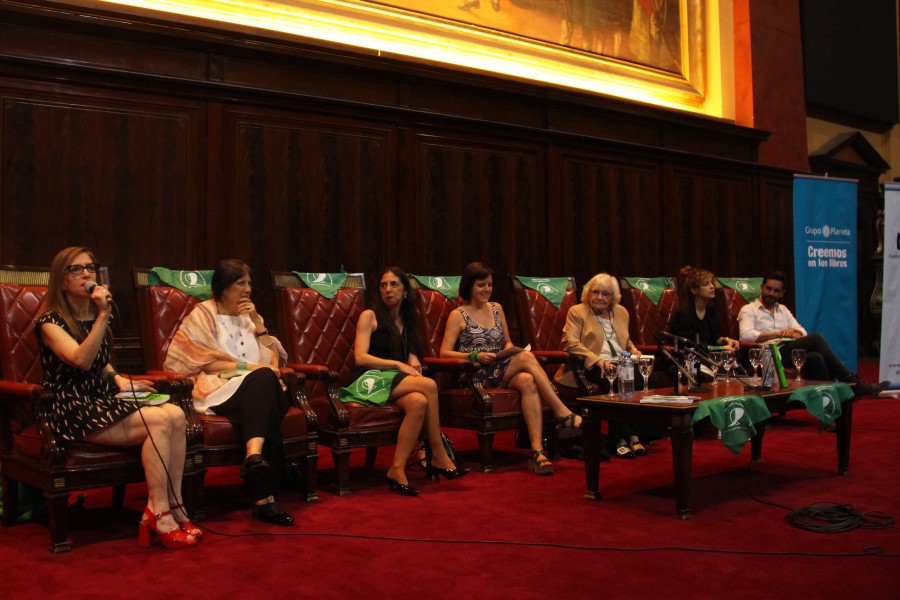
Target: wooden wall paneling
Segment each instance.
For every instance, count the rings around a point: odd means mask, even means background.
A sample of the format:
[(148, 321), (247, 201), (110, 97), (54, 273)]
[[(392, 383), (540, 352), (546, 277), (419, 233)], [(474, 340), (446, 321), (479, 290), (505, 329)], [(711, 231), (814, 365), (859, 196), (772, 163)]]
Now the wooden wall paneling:
[(198, 242), (204, 237), (194, 208), (203, 182), (198, 153), (204, 130), (203, 105), (172, 99), (53, 85), (52, 91), (0, 89), (0, 166), (0, 262), (11, 264), (48, 265), (56, 252), (69, 245), (88, 245), (108, 268), (120, 318), (116, 334), (127, 351), (122, 361), (141, 360), (137, 349), (138, 321), (131, 281), (131, 267), (191, 262)]
[(274, 300), (267, 282), (270, 269), (322, 272), (362, 271), (371, 276), (379, 270), (397, 237), (395, 174), (396, 135), (394, 127), (294, 112), (236, 106), (226, 108), (223, 115), (223, 147), (221, 212), (230, 216), (221, 226), (227, 233), (221, 242), (222, 254), (241, 257), (253, 267), (257, 284), (254, 294), (266, 315), (274, 315)]
[(496, 137), (480, 137), (421, 130), (412, 132), (413, 168), (409, 174), (415, 183), (417, 213), (414, 218), (420, 225), (413, 249), (415, 256), (406, 255), (412, 272), (459, 274), (468, 262), (480, 260), (490, 265), (495, 271), (494, 297), (507, 308), (507, 317), (512, 319), (512, 296), (506, 281), (506, 273), (543, 274), (549, 269), (547, 246), (561, 242), (548, 237), (545, 174), (545, 153), (542, 146), (508, 139), (499, 144)]
[(756, 242), (748, 233), (754, 231), (753, 224), (759, 221), (758, 209), (753, 197), (753, 180), (749, 174), (723, 164), (714, 169), (677, 164), (666, 172), (666, 188), (669, 193), (665, 206), (665, 224), (662, 236), (669, 240), (662, 265), (665, 272), (675, 274), (685, 264), (704, 267), (724, 276), (741, 275), (757, 251)]
[(555, 152), (554, 179), (558, 186), (550, 192), (556, 224), (554, 228), (558, 236), (560, 262), (555, 275), (574, 274), (580, 286), (595, 273), (608, 272), (614, 275), (658, 275), (659, 257), (664, 240), (657, 234), (662, 228), (660, 162), (646, 159), (588, 152), (563, 148)]

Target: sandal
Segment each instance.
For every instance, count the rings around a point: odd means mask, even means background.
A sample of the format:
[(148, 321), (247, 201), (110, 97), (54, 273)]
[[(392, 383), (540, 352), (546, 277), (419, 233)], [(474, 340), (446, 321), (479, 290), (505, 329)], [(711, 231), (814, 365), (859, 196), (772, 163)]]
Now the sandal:
[(557, 419), (557, 426), (562, 429), (568, 429), (575, 430), (580, 429), (582, 424), (582, 420), (579, 420), (576, 422), (577, 415), (573, 412), (562, 418)]
[(636, 441), (630, 445), (630, 449), (634, 456), (647, 456), (648, 452), (640, 442)]
[(617, 458), (630, 459), (634, 459), (634, 454), (630, 448), (626, 445), (621, 445), (616, 448), (615, 455)]
[(553, 475), (553, 463), (545, 457), (543, 450), (532, 450), (528, 464), (529, 470), (538, 475)]

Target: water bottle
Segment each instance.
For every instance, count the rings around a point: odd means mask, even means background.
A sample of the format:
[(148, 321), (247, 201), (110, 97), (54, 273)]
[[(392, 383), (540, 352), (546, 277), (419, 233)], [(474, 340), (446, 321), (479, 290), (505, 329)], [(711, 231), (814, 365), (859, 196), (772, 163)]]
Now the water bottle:
[(762, 370), (762, 386), (770, 388), (773, 386), (775, 369), (774, 361), (770, 344), (763, 344), (760, 362)]
[(619, 364), (619, 373), (618, 377), (619, 383), (619, 393), (622, 398), (633, 398), (635, 389), (634, 372), (634, 362), (629, 352), (622, 352)]

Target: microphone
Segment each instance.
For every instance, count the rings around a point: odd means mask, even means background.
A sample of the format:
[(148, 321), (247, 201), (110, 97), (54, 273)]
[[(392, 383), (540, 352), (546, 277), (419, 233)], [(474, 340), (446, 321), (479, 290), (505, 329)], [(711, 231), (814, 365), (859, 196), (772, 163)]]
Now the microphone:
[[(92, 294), (93, 290), (98, 286), (98, 283), (94, 281), (90, 281), (85, 284), (84, 288), (87, 293)], [(106, 302), (112, 306), (113, 302), (111, 295), (107, 294)]]

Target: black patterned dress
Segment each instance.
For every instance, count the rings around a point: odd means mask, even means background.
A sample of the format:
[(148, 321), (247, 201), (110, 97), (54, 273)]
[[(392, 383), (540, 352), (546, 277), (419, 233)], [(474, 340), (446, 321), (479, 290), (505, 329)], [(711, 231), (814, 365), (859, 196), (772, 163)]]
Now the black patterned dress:
[[(35, 328), (40, 347), (40, 356), (43, 373), (42, 385), (56, 396), (50, 416), (50, 427), (58, 437), (66, 441), (79, 441), (94, 431), (107, 427), (121, 420), (136, 410), (136, 405), (114, 397), (119, 390), (103, 374), (103, 370), (109, 362), (108, 340), (104, 338), (99, 351), (90, 369), (85, 371), (65, 363), (48, 347), (43, 344), (40, 329), (44, 324), (51, 323), (57, 325), (75, 338), (62, 316), (53, 310), (42, 315), (38, 320)], [(86, 331), (91, 331), (95, 321), (83, 321), (82, 325)]]

